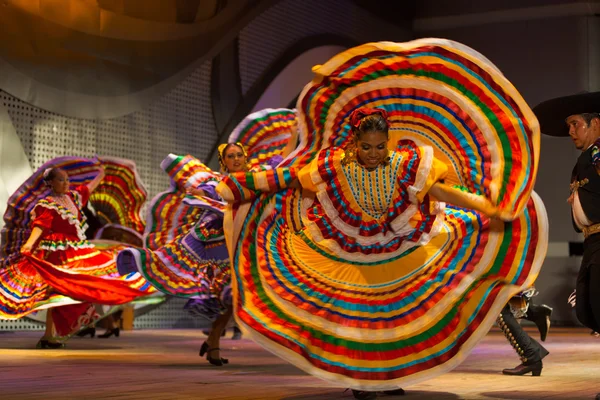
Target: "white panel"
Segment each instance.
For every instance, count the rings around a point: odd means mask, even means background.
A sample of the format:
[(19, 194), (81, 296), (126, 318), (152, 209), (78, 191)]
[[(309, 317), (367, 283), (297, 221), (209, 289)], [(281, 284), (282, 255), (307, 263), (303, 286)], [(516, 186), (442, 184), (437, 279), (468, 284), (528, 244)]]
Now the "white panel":
[(20, 140), (15, 130), (10, 117), (5, 107), (0, 103), (0, 229), (4, 226), (4, 221), (2, 217), (6, 209), (7, 201), (10, 196), (21, 184), (25, 180), (30, 176), (32, 172), (28, 158), (24, 151)]

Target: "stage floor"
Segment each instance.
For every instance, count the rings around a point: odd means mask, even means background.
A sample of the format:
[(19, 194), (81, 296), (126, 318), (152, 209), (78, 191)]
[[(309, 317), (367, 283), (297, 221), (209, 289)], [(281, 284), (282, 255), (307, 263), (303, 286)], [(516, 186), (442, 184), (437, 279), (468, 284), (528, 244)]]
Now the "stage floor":
[[(230, 365), (215, 367), (198, 357), (198, 350), (205, 336), (198, 330), (143, 330), (122, 332), (121, 337), (107, 339), (73, 338), (64, 350), (33, 350), (41, 332), (4, 332), (0, 334), (0, 399), (134, 399), (138, 400), (155, 399), (284, 399), (290, 400), (353, 399), (352, 394), (306, 374), (267, 352), (249, 340), (234, 341), (229, 339), (222, 340), (222, 356), (230, 359)], [(514, 377), (501, 375), (501, 369), (518, 365), (518, 358), (503, 335), (497, 330), (491, 331), (466, 360), (454, 371), (417, 385), (406, 387), (407, 395), (395, 397), (380, 395), (380, 399), (438, 399), (442, 400), (457, 399), (593, 399), (600, 390), (600, 338), (592, 337), (587, 329), (571, 328), (552, 328), (545, 345), (551, 354), (544, 360), (544, 369), (541, 377), (524, 376)]]

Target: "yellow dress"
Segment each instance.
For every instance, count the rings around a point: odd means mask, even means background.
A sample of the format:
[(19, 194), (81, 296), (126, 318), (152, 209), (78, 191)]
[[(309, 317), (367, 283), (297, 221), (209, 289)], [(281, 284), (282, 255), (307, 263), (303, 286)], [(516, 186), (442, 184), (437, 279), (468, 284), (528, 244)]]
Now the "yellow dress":
[[(225, 214), (224, 226), (232, 263), (235, 319), (249, 336), (269, 350), (315, 376), (354, 389), (387, 390), (425, 380), (456, 367), (488, 331), (508, 299), (534, 283), (546, 253), (548, 221), (542, 201), (532, 191), (539, 155), (539, 128), (530, 110), (507, 80), (479, 54), (456, 43), (432, 38), (408, 43), (374, 43), (347, 50), (315, 70), (315, 79), (305, 88), (298, 101), (299, 147), (276, 170), (230, 175), (216, 189), (230, 205)], [(391, 125), (390, 161), (370, 172), (346, 157), (349, 134), (347, 119), (355, 108), (364, 106), (386, 108)], [(440, 180), (463, 189), (464, 195), (480, 197), (498, 207), (504, 221), (492, 220), (477, 212), (443, 204), (428, 195), (429, 187)], [(304, 189), (289, 187), (297, 178)]]

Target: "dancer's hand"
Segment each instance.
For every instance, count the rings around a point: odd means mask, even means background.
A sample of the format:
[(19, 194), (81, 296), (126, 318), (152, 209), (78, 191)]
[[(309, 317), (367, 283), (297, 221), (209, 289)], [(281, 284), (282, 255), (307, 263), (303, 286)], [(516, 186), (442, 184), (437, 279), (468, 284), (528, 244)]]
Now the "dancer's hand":
[(204, 190), (190, 187), (186, 189), (186, 194), (200, 197), (202, 196), (206, 196), (206, 194)]
[(33, 246), (31, 244), (27, 243), (23, 245), (20, 250), (21, 254), (25, 255), (29, 255), (31, 254), (33, 250)]

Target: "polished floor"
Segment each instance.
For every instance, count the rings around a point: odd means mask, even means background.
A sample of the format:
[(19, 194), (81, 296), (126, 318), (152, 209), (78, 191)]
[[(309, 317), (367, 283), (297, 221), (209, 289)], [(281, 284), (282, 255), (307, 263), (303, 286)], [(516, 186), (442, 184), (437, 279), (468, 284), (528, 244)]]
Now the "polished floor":
[[(230, 364), (222, 367), (213, 367), (198, 356), (198, 350), (205, 336), (197, 330), (144, 330), (122, 332), (121, 337), (107, 339), (73, 338), (65, 350), (37, 350), (33, 348), (41, 332), (0, 332), (0, 399), (132, 399), (285, 399), (290, 400), (353, 399), (352, 394), (306, 374), (269, 353), (250, 341), (225, 339), (222, 343), (222, 356), (230, 358)], [(518, 377), (503, 376), (500, 372), (502, 368), (517, 366), (519, 361), (503, 335), (497, 329), (490, 332), (463, 364), (453, 371), (420, 384), (406, 388), (406, 395), (402, 397), (379, 396), (383, 399), (521, 399), (593, 399), (600, 390), (600, 338), (592, 337), (585, 328), (553, 328), (545, 345), (551, 353), (546, 359), (541, 377), (524, 376)]]

